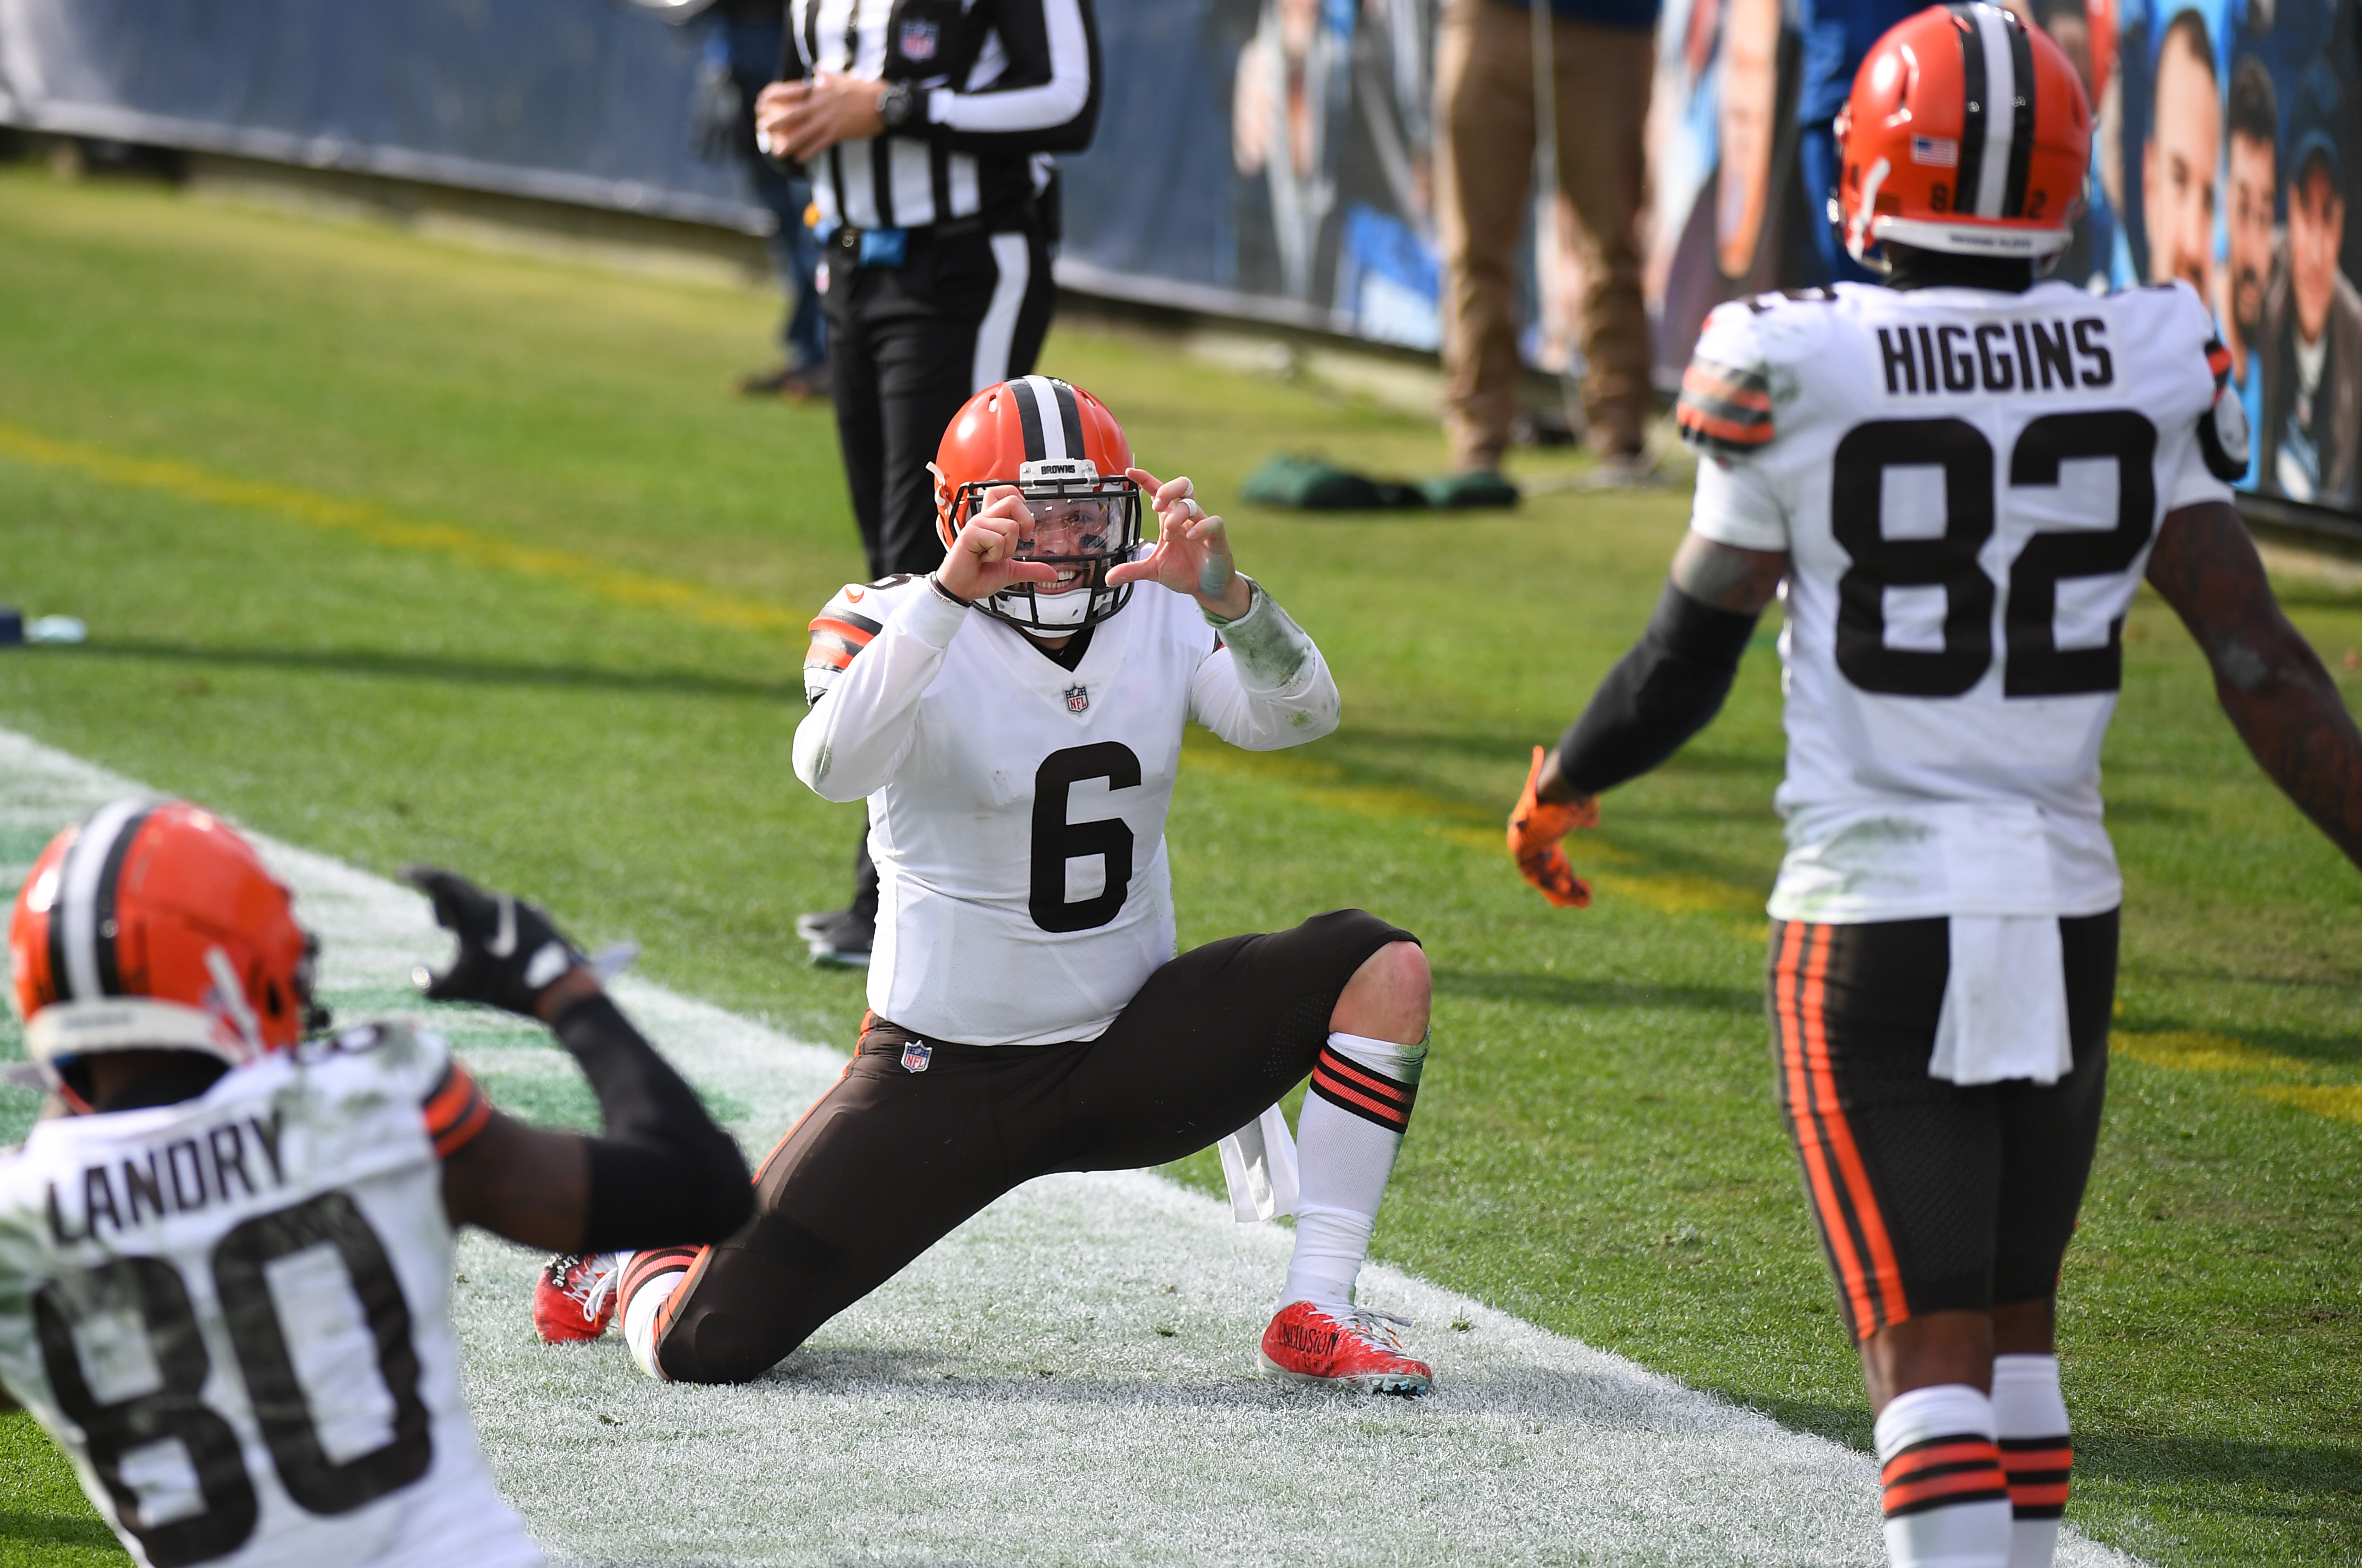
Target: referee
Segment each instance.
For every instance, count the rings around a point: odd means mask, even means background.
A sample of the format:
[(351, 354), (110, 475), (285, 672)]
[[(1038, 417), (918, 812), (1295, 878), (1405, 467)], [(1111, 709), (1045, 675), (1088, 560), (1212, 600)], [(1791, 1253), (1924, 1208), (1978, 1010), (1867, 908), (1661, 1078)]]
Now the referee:
[[(1091, 0), (789, 0), (782, 76), (757, 97), (756, 130), (767, 153), (806, 167), (823, 238), (822, 291), (833, 395), (849, 489), (872, 576), (933, 571), (942, 559), (929, 465), (955, 411), (975, 390), (1032, 371), (1054, 306), (1049, 256), (1058, 236), (1054, 155), (1087, 147), (1102, 100), (1100, 51)], [(866, 965), (874, 931), (877, 881), (864, 841), (853, 908), (799, 922), (817, 960)]]

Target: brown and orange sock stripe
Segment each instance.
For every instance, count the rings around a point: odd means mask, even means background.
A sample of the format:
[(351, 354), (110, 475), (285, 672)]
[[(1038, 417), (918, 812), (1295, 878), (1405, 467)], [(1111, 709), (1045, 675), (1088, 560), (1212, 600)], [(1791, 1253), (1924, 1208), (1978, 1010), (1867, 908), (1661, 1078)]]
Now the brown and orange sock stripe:
[(1346, 1057), (1332, 1045), (1324, 1045), (1318, 1056), (1310, 1080), (1309, 1091), (1345, 1111), (1399, 1135), (1406, 1133), (1418, 1091), (1418, 1083), (1400, 1080)]
[(2003, 1438), (1998, 1444), (2015, 1519), (2055, 1519), (2062, 1517), (2069, 1497), (2073, 1453), (2069, 1436), (2053, 1437)]
[(1882, 1466), (1883, 1517), (1893, 1519), (1947, 1507), (2002, 1500), (2011, 1496), (1999, 1445), (1992, 1439), (1972, 1432), (1934, 1437), (1910, 1444), (1893, 1454)]

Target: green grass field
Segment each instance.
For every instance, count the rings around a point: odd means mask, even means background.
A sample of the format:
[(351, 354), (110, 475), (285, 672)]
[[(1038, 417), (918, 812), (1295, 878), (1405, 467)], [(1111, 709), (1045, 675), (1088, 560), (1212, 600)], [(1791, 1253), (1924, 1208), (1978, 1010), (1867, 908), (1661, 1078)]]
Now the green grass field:
[[(89, 644), (0, 652), (0, 722), (373, 871), (436, 859), (544, 898), (590, 941), (635, 937), (656, 979), (813, 1038), (845, 1043), (862, 1006), (859, 979), (806, 966), (791, 917), (841, 900), (859, 814), (804, 792), (789, 769), (805, 620), (860, 565), (827, 414), (726, 397), (726, 377), (760, 360), (774, 306), (757, 294), (648, 281), (189, 200), (153, 186), (64, 185), (0, 171), (0, 600), (86, 618)], [(1553, 738), (1646, 619), (1685, 514), (1679, 490), (1636, 497), (1545, 496), (1505, 516), (1323, 520), (1231, 509), (1240, 557), (1322, 641), (1347, 696), (1342, 732), (1303, 751), (1253, 758), (1194, 734), (1170, 828), (1184, 945), (1358, 904), (1419, 932), (1438, 970), (1435, 1055), (1377, 1247), (1392, 1262), (1807, 1429), (1865, 1445), (1867, 1412), (1773, 1106), (1760, 988), (1764, 898), (1778, 856), (1779, 680), (1768, 622), (1721, 719), (1664, 771), (1610, 796), (1603, 829), (1573, 848), (1601, 895), (1585, 914), (1551, 911), (1515, 878), (1498, 838), (1532, 742)], [(2126, 690), (2106, 760), (2111, 813), (2128, 883), (2117, 1060), (2099, 1168), (2064, 1281), (2063, 1342), (2080, 1455), (2072, 1518), (2089, 1533), (2166, 1564), (2362, 1561), (2362, 881), (2260, 777), (2215, 707), (2203, 663), (2163, 605), (2145, 595), (2127, 629)], [(1441, 465), (1433, 429), (1287, 384), (1204, 368), (1134, 342), (1059, 333), (1042, 366), (1106, 397), (1156, 473), (1190, 472), (1214, 506), (1274, 450), (1309, 450), (1398, 474)], [(45, 1439), (19, 1415), (0, 1422), (0, 1563), (117, 1556)], [(2356, 699), (2362, 597), (2288, 581), (2283, 599)], [(2, 1089), (0, 1138), (19, 1135), (31, 1097)]]

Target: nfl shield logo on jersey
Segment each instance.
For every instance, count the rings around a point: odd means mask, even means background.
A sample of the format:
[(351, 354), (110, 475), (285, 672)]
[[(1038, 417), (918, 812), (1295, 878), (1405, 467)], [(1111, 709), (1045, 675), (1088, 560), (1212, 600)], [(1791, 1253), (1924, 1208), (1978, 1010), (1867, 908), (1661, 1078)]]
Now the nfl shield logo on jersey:
[(1087, 685), (1077, 685), (1065, 689), (1064, 695), (1066, 705), (1070, 712), (1079, 714), (1085, 712), (1088, 707), (1089, 699)]
[(935, 55), (939, 30), (938, 24), (931, 21), (905, 21), (900, 27), (898, 48), (903, 60), (916, 62), (932, 60)]
[(916, 1074), (927, 1071), (931, 1064), (932, 1047), (923, 1043), (914, 1041), (906, 1043), (901, 1057), (901, 1064), (908, 1072)]

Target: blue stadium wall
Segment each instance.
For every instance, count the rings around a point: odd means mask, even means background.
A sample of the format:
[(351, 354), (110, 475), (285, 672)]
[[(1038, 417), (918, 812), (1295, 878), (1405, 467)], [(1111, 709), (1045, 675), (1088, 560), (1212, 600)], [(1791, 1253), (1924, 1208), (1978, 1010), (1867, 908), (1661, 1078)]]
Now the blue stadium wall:
[[(763, 232), (737, 170), (700, 160), (692, 149), (691, 101), (706, 36), (607, 0), (0, 0), (0, 124), (392, 176)], [(1429, 349), (1440, 337), (1429, 159), (1436, 0), (1098, 0), (1109, 84), (1096, 146), (1065, 163), (1063, 283), (1089, 291)], [(2239, 348), (2236, 387), (2276, 457), (2248, 488), (2362, 517), (2362, 414), (2296, 427), (2290, 378), (2294, 307), (2289, 207), (2305, 168), (2323, 161), (2362, 195), (2362, 0), (2013, 0), (2047, 26), (2078, 23), (2096, 60), (2102, 155), (2070, 267), (2077, 283), (2119, 287), (2179, 272), (2226, 318), (2238, 269), (2264, 273), (2265, 318)], [(1801, 0), (1664, 0), (1650, 148), (1655, 199), (1644, 237), (1658, 381), (1673, 384), (1707, 310), (1736, 294), (1820, 281), (1805, 225), (1817, 221), (1796, 172), (1794, 122)], [(2202, 236), (2164, 255), (2149, 194), (2154, 102), (2169, 38), (2195, 23), (2207, 38), (2215, 109)], [(2303, 407), (2362, 411), (2362, 199), (2345, 203), (2325, 367)], [(2234, 242), (2233, 82), (2268, 81), (2274, 122), (2270, 241)], [(1562, 363), (1580, 267), (1546, 235), (1525, 268), (1555, 303), (1529, 313), (1529, 358)]]

